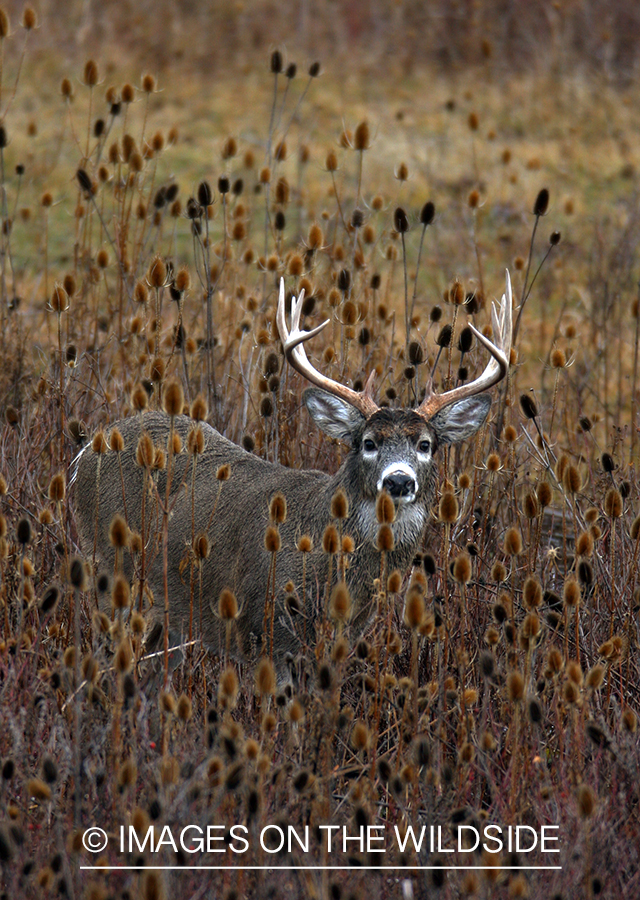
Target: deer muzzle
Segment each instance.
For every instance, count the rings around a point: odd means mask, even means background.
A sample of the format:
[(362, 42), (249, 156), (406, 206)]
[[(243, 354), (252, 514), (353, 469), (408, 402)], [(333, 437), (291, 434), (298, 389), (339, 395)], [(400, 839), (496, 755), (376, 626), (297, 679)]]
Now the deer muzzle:
[(385, 490), (395, 502), (411, 503), (415, 500), (418, 489), (418, 483), (416, 474), (411, 467), (403, 463), (393, 463), (384, 470), (378, 482), (378, 491)]

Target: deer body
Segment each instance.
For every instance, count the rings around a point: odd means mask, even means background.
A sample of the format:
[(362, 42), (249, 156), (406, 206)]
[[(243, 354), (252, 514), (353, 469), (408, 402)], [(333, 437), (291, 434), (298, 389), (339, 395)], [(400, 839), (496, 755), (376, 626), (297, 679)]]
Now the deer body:
[[(287, 468), (261, 459), (235, 445), (203, 422), (204, 452), (195, 457), (186, 450), (189, 433), (196, 423), (185, 417), (153, 412), (116, 422), (124, 441), (124, 451), (97, 454), (88, 446), (77, 457), (74, 468), (76, 518), (81, 545), (88, 556), (95, 550), (103, 568), (112, 572), (117, 559), (109, 540), (110, 522), (119, 513), (143, 537), (145, 561), (142, 576), (154, 596), (153, 618), (163, 621), (165, 581), (162, 540), (162, 506), (169, 510), (166, 576), (172, 633), (187, 636), (190, 617), (205, 643), (219, 654), (226, 650), (228, 630), (218, 611), (219, 596), (226, 587), (236, 595), (240, 611), (230, 633), (230, 653), (239, 658), (251, 658), (262, 651), (266, 598), (273, 598), (273, 658), (280, 675), (285, 675), (287, 654), (295, 655), (304, 641), (314, 643), (316, 621), (325, 615), (331, 586), (341, 579), (338, 553), (332, 559), (323, 549), (323, 533), (332, 520), (330, 503), (339, 488), (345, 493), (349, 510), (339, 529), (353, 540), (353, 551), (347, 555), (343, 574), (351, 595), (353, 628), (362, 629), (373, 612), (373, 583), (382, 574), (375, 500), (384, 489), (394, 501), (393, 548), (386, 553), (385, 571), (408, 569), (423, 535), (435, 489), (438, 446), (459, 442), (473, 434), (486, 419), (491, 401), (487, 394), (468, 391), (435, 409), (422, 406), (416, 410), (378, 408), (367, 393), (358, 394), (326, 380), (309, 367), (301, 343), (314, 333), (296, 330), (301, 302), (293, 310), (294, 330), (290, 336), (284, 322), (284, 297), (281, 291), (279, 326), (288, 359), (319, 387), (305, 391), (305, 404), (314, 421), (329, 435), (350, 444), (351, 450), (337, 474)], [(147, 470), (136, 463), (136, 447), (145, 431), (156, 446), (166, 451), (173, 429), (182, 439), (183, 450), (170, 456), (170, 490), (167, 504), (167, 469)], [(264, 546), (271, 498), (280, 492), (287, 501), (287, 517), (279, 526), (281, 544), (272, 578), (273, 554)], [(211, 549), (207, 558), (197, 563), (192, 550), (194, 538), (205, 531)], [(141, 574), (141, 554), (136, 554), (135, 567), (128, 552), (122, 561), (128, 578)], [(311, 538), (312, 549), (304, 554), (296, 548), (303, 534)], [(226, 463), (231, 476), (222, 483), (216, 480), (217, 469)]]

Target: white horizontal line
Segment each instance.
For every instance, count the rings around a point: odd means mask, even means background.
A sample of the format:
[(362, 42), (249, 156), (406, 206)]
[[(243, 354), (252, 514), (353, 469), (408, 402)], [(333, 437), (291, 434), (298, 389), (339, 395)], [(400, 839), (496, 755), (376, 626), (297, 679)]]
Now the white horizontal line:
[(198, 866), (80, 866), (81, 870), (115, 871), (126, 870), (167, 870), (171, 871), (192, 870), (263, 870), (267, 871), (290, 870), (346, 870), (350, 871), (377, 870), (412, 871), (417, 870), (484, 870), (489, 871), (512, 870), (524, 871), (537, 870), (561, 870), (563, 866), (402, 866), (307, 866), (303, 865), (271, 866), (209, 866), (202, 865)]

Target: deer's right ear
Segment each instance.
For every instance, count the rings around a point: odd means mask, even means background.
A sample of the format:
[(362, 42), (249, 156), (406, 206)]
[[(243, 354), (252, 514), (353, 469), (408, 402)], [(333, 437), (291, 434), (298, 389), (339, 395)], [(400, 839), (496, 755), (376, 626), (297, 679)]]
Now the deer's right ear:
[(308, 388), (304, 393), (304, 400), (309, 413), (315, 422), (326, 434), (347, 444), (352, 447), (355, 433), (364, 426), (366, 419), (364, 415), (353, 406), (339, 398), (322, 390), (314, 388)]

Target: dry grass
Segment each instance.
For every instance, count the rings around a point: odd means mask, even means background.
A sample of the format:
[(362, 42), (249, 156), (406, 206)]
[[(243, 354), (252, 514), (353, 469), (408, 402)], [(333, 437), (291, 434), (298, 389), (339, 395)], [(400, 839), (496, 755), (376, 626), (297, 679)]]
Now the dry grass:
[[(354, 65), (343, 83), (329, 60), (322, 79), (307, 75), (314, 51), (292, 80), (269, 73), (269, 54), (243, 53), (247, 68), (204, 89), (199, 73), (137, 83), (128, 104), (120, 51), (104, 40), (113, 66), (96, 83), (84, 57), (64, 72), (40, 30), (3, 121), (0, 361), (1, 580), (0, 705), (0, 859), (6, 896), (219, 896), (416, 897), (632, 897), (638, 890), (638, 610), (638, 313), (637, 90), (603, 83), (600, 73), (558, 79), (559, 52), (532, 77), (503, 78), (498, 37), (471, 74), (459, 62), (465, 43), (450, 43), (458, 61), (447, 78), (405, 62), (402, 81), (379, 64), (385, 47), (371, 48), (376, 82), (357, 79)], [(294, 690), (276, 690), (268, 670), (221, 664), (197, 644), (161, 696), (143, 653), (144, 621), (97, 615), (87, 548), (79, 552), (66, 478), (81, 439), (133, 412), (135, 393), (159, 409), (165, 382), (178, 377), (188, 399), (208, 395), (211, 424), (264, 458), (335, 471), (343, 452), (312, 429), (301, 407), (302, 383), (284, 368), (273, 324), (276, 281), (316, 298), (307, 326), (329, 315), (332, 325), (313, 347), (319, 368), (352, 382), (376, 368), (378, 399), (405, 405), (413, 387), (407, 376), (403, 250), (393, 219), (398, 206), (409, 213), (406, 247), (409, 300), (417, 283), (410, 338), (420, 346), (419, 387), (435, 362), (441, 325), (452, 324), (455, 336), (438, 361), (437, 380), (441, 386), (461, 365), (456, 339), (468, 318), (484, 328), (491, 296), (502, 291), (504, 268), (510, 267), (519, 304), (547, 253), (524, 310), (507, 392), (496, 390), (491, 423), (468, 446), (444, 455), (432, 523), (415, 564), (390, 594), (377, 584), (379, 613), (365, 637), (331, 625), (300, 661)], [(329, 858), (317, 837), (319, 825), (418, 827), (441, 824), (452, 841), (460, 824), (559, 825), (561, 872), (517, 872), (508, 866), (550, 863), (540, 855), (472, 856), (478, 872), (363, 872), (380, 857), (337, 846)], [(245, 824), (252, 849), (243, 856), (158, 853), (154, 863), (273, 865), (273, 871), (87, 873), (79, 865), (123, 863), (114, 846), (119, 825), (132, 823), (142, 835), (150, 824), (172, 827)], [(310, 854), (272, 856), (259, 849), (258, 834), (266, 824), (310, 825)], [(12, 96), (23, 36), (19, 28), (6, 42), (0, 111)], [(111, 848), (100, 858), (82, 851), (78, 835), (93, 823), (112, 833)], [(391, 842), (382, 862), (397, 866), (438, 865), (443, 855), (399, 851)], [(550, 209), (539, 221), (526, 285), (534, 204), (542, 186), (550, 189)], [(290, 862), (351, 866), (343, 872), (276, 872)], [(455, 493), (459, 513), (445, 528), (437, 512), (443, 492)], [(437, 205), (420, 257), (420, 210), (428, 199)], [(569, 16), (556, 44), (580, 56)], [(463, 360), (472, 375), (484, 362), (476, 348)], [(71, 78), (73, 103), (60, 97), (61, 78)], [(372, 145), (361, 153), (356, 148), (367, 121)], [(461, 286), (472, 307), (452, 304)], [(146, 852), (128, 857), (130, 866), (152, 860)], [(480, 22), (466, 40), (479, 47)]]

